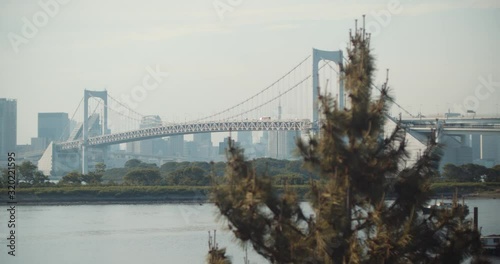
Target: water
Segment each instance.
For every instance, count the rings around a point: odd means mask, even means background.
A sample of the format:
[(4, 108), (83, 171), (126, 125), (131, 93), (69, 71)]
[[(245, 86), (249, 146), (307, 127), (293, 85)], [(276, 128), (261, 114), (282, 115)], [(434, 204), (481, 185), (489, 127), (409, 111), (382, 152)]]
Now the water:
[[(60, 264), (83, 263), (87, 264), (112, 263), (204, 263), (208, 247), (208, 230), (218, 229), (217, 240), (220, 245), (226, 247), (228, 254), (232, 256), (233, 263), (243, 263), (244, 250), (231, 239), (232, 235), (226, 231), (222, 231), (224, 223), (215, 220), (215, 207), (210, 204), (139, 204), (135, 205), (81, 205), (59, 206), (18, 206), (16, 214), (16, 257), (12, 257), (7, 254), (7, 221), (8, 213), (4, 204), (0, 208), (0, 263), (43, 263)], [(479, 206), (479, 225), (483, 227), (483, 234), (500, 233), (499, 216), (500, 200), (488, 199), (467, 200), (469, 207)], [(252, 263), (268, 263), (250, 248), (249, 257)]]

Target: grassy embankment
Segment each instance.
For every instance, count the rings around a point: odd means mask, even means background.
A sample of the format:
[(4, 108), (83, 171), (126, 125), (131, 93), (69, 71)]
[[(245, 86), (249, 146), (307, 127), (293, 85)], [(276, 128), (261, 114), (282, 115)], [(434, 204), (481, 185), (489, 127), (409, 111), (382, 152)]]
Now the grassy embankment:
[[(16, 194), (18, 202), (27, 202), (31, 203), (42, 202), (100, 202), (152, 202), (156, 201), (169, 202), (194, 202), (206, 199), (206, 194), (210, 187), (172, 186), (107, 186), (63, 186), (45, 187), (21, 188), (16, 190)], [(1, 200), (8, 197), (0, 197)]]
[[(208, 186), (56, 186), (50, 187), (21, 188), (16, 190), (17, 197), (18, 201), (34, 203), (39, 202), (142, 202), (197, 202), (206, 200), (210, 187)], [(500, 197), (500, 183), (464, 183), (441, 182), (432, 184), (431, 188), (437, 196), (443, 195), (450, 196), (457, 190), (460, 195), (476, 195), (480, 197)], [(289, 186), (289, 188), (294, 188), (300, 196), (304, 196), (309, 189), (309, 185), (302, 185), (298, 186)], [(0, 196), (0, 201), (4, 200), (8, 197), (4, 196)], [(282, 187), (278, 185), (278, 190), (281, 191)]]

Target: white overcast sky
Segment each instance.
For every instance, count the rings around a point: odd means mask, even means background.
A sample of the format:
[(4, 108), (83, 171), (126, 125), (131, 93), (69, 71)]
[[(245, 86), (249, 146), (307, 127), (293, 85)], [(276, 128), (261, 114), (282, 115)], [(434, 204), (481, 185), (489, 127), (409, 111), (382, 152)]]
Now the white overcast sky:
[[(380, 30), (373, 35), (372, 44), (377, 61), (377, 82), (384, 80), (385, 68), (391, 68), (390, 83), (397, 102), (416, 114), (421, 107), (423, 113), (443, 113), (473, 96), (482, 79), (494, 81), (490, 88), (481, 90), (477, 112), (481, 114), (496, 114), (500, 109), (500, 1), (492, 0), (407, 1), (285, 0), (190, 0), (186, 1), (154, 0), (65, 0), (43, 26), (32, 36), (23, 36), (24, 20), (43, 19), (41, 4), (57, 0), (1, 0), (0, 8), (0, 98), (15, 98), (18, 103), (18, 144), (28, 144), (31, 137), (37, 137), (37, 112), (66, 112), (72, 114), (83, 95), (83, 89), (98, 90), (106, 89), (115, 97), (130, 93), (133, 87), (140, 84), (147, 73), (146, 67), (158, 65), (162, 71), (169, 71), (169, 76), (136, 107), (136, 112), (180, 119), (217, 111), (254, 94), (272, 82), (310, 53), (313, 47), (328, 50), (338, 50), (347, 39), (349, 29), (355, 25), (353, 20), (367, 14), (367, 22), (379, 24)], [(377, 22), (377, 14), (387, 13), (392, 2), (400, 2), (400, 6), (391, 16), (390, 21)], [(235, 6), (220, 17), (213, 4), (228, 3)], [(26, 43), (12, 44), (13, 35), (25, 37)]]

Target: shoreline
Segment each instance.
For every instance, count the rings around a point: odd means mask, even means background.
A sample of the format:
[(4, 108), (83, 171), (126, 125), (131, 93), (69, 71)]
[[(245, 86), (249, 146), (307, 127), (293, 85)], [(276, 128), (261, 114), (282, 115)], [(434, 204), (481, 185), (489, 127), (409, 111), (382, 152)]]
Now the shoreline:
[[(196, 204), (208, 202), (208, 197), (203, 195), (179, 194), (159, 196), (143, 195), (128, 197), (119, 196), (117, 197), (109, 196), (104, 196), (72, 195), (41, 196), (31, 195), (28, 197), (24, 197), (16, 200), (16, 205), (87, 205), (127, 204), (183, 204)], [(0, 203), (9, 204), (7, 200), (0, 200)]]
[[(31, 199), (25, 199), (17, 200), (15, 205), (20, 206), (26, 205), (31, 206), (41, 205), (42, 206), (90, 205), (117, 205), (121, 204), (125, 205), (138, 204), (136, 205), (153, 204), (197, 204), (201, 205), (211, 203), (207, 197), (184, 195), (174, 195), (176, 196), (152, 197), (129, 197), (131, 198), (117, 197), (110, 198), (108, 197), (99, 199), (99, 197), (71, 196), (73, 197), (47, 197)], [(481, 199), (494, 200), (500, 198), (500, 193), (497, 192), (489, 193), (478, 193), (460, 196), (459, 199), (472, 200)], [(442, 199), (447, 200), (452, 199), (452, 195), (445, 194), (433, 196), (429, 199), (429, 203), (432, 203), (432, 201)], [(7, 200), (0, 200), (0, 204), (8, 205)], [(308, 200), (302, 199), (303, 203)], [(390, 197), (386, 200), (392, 200)]]
[[(207, 200), (192, 201), (180, 200), (115, 200), (117, 201), (110, 200), (88, 201), (90, 200), (84, 201), (82, 200), (78, 201), (23, 201), (17, 202), (16, 206), (64, 206), (95, 205), (139, 205), (162, 204), (200, 204), (212, 203)], [(7, 203), (4, 204), (6, 207)]]
[[(7, 204), (14, 201), (19, 205), (68, 205), (91, 204), (150, 204), (161, 203), (165, 204), (174, 203), (196, 204), (208, 202), (211, 188), (208, 186), (62, 186), (40, 187), (19, 188), (15, 194), (15, 200), (9, 200), (7, 195), (0, 195), (0, 203)], [(430, 197), (429, 202), (441, 199), (451, 199), (457, 193), (460, 200), (463, 199), (469, 200), (476, 199), (500, 199), (500, 184), (454, 183), (448, 184), (438, 183), (433, 190), (434, 194)], [(308, 186), (292, 186), (302, 201), (307, 201)], [(386, 200), (390, 200), (395, 198), (390, 193), (386, 195)], [(276, 186), (277, 194), (283, 191), (281, 186)]]

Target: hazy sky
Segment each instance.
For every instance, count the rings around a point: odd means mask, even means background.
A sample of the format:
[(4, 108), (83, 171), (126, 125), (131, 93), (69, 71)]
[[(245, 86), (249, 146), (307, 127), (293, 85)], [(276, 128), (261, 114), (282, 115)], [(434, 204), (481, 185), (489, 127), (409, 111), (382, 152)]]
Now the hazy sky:
[(141, 84), (150, 67), (168, 73), (168, 77), (157, 76), (162, 80), (157, 88), (149, 91), (146, 98), (136, 106), (135, 111), (145, 114), (156, 114), (173, 119), (194, 118), (199, 115), (222, 109), (261, 90), (312, 52), (311, 48), (334, 50), (341, 49), (355, 20), (365, 13), (373, 35), (372, 44), (377, 61), (379, 83), (383, 80), (386, 67), (391, 69), (390, 83), (397, 102), (416, 114), (421, 107), (423, 114), (474, 108), (480, 114), (497, 114), (500, 109), (500, 1), (494, 0), (407, 1), (281, 0), (194, 0), (186, 1), (152, 0), (133, 1), (129, 0), (41, 0), (37, 1), (1, 0), (0, 8), (0, 97), (18, 99), (18, 144), (24, 144), (37, 135), (37, 112), (66, 112), (71, 115), (82, 98), (84, 89), (97, 90), (107, 89), (114, 97), (130, 94), (133, 87)]

